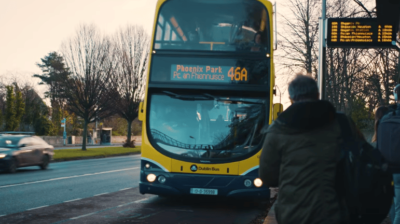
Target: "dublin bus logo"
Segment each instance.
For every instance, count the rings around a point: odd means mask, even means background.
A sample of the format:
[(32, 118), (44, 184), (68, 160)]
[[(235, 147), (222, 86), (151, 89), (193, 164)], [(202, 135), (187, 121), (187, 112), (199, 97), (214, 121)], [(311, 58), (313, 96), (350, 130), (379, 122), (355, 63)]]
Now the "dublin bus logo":
[(197, 171), (197, 166), (196, 165), (192, 165), (190, 169), (190, 170), (194, 172)]

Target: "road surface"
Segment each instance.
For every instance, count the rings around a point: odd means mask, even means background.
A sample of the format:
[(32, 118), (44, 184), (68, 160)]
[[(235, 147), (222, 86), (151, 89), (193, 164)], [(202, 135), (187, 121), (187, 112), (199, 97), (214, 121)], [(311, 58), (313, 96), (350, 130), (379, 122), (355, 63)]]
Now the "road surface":
[(268, 204), (253, 204), (245, 201), (223, 200), (212, 197), (185, 197), (163, 198), (152, 195), (141, 195), (138, 191), (140, 155), (52, 163), (49, 170), (43, 171), (36, 167), (19, 169), (16, 174), (0, 174), (0, 223), (20, 224), (33, 223), (49, 224), (72, 223), (161, 223), (166, 224), (171, 223), (205, 223), (209, 224), (218, 223), (248, 223), (264, 210)]
[(38, 167), (32, 167), (20, 168), (16, 174), (0, 174), (0, 215), (15, 213), (42, 206), (49, 206), (80, 198), (86, 198), (103, 193), (115, 192), (121, 189), (134, 187), (138, 186), (139, 178), (139, 172), (140, 154), (134, 156), (116, 157), (101, 159), (93, 159), (51, 163), (48, 170), (42, 170)]

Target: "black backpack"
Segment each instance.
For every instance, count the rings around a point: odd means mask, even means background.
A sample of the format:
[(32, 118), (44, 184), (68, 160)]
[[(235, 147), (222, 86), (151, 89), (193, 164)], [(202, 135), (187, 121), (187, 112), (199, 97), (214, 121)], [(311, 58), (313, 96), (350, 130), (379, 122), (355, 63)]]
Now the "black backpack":
[(346, 115), (337, 113), (337, 118), (340, 124), (342, 141), (341, 146), (341, 154), (337, 169), (336, 182), (337, 192), (341, 202), (343, 213), (350, 224), (380, 224), (387, 216), (391, 208), (394, 192), (392, 184), (392, 175), (383, 169), (384, 165), (380, 152), (364, 140), (354, 136), (349, 120)]
[(395, 111), (393, 111), (382, 118), (379, 124), (378, 131), (378, 143), (377, 145), (382, 155), (388, 163), (390, 167), (396, 169), (392, 171), (399, 172), (400, 164), (400, 115), (397, 115)]

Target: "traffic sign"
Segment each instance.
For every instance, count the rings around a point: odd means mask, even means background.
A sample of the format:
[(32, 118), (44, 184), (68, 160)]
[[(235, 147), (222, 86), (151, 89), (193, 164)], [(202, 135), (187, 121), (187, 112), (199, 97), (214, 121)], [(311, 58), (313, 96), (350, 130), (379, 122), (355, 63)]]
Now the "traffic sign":
[(380, 24), (377, 18), (329, 18), (328, 21), (327, 39), (327, 43), (328, 47), (335, 48), (335, 47), (340, 48), (371, 48), (394, 47), (396, 46), (396, 35), (394, 26), (390, 24)]

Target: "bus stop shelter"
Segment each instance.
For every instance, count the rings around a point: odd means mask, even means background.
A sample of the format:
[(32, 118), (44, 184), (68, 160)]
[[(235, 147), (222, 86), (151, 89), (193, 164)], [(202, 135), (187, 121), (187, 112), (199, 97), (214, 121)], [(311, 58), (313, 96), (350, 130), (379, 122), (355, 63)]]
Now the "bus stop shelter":
[(100, 144), (105, 145), (111, 145), (112, 132), (112, 128), (108, 128), (104, 127), (105, 128), (97, 129), (97, 135), (99, 139), (100, 137)]

